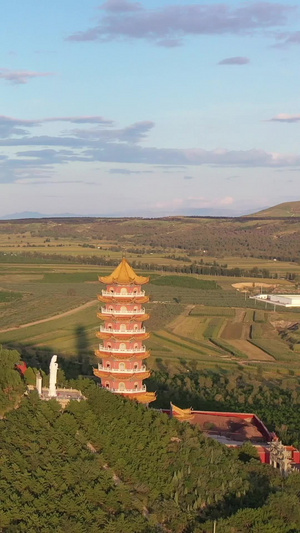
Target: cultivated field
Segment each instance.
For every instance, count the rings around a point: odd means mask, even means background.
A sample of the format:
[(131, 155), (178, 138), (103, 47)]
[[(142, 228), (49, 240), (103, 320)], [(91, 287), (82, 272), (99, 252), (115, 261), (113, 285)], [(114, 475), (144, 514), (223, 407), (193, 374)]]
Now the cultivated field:
[(152, 354), (148, 364), (153, 368), (183, 369), (187, 360), (196, 367), (232, 366), (245, 365), (250, 369), (263, 364), (268, 371), (288, 369), (300, 374), (300, 311), (281, 308), (275, 312), (266, 308), (264, 303), (249, 299), (250, 295), (262, 291), (295, 292), (299, 290), (300, 266), (298, 261), (299, 251), (300, 220), (238, 219), (205, 219), (174, 217), (155, 220), (129, 219), (73, 219), (0, 222), (0, 343), (16, 347), (38, 365), (49, 360), (49, 354), (56, 353), (67, 361), (71, 361), (86, 373), (95, 360), (93, 353), (97, 345), (95, 334), (99, 324), (96, 314), (98, 306), (97, 294), (102, 288), (98, 281), (98, 275), (111, 272), (124, 253), (137, 271), (151, 276), (151, 283), (145, 288), (151, 297), (147, 309), (151, 317), (146, 326), (152, 334), (147, 344)]
[[(297, 328), (300, 318), (299, 309), (286, 311), (283, 307), (277, 312), (266, 309), (264, 304), (249, 299), (247, 295), (233, 288), (234, 278), (228, 278), (212, 276), (171, 275), (155, 273), (146, 289), (151, 301), (146, 305), (151, 317), (146, 326), (153, 333), (147, 344), (152, 353), (149, 363), (150, 367), (159, 369), (162, 364), (171, 369), (182, 368), (187, 360), (199, 368), (244, 365), (250, 366), (265, 365), (268, 372), (274, 372), (276, 368), (292, 370), (300, 374), (300, 352), (297, 347), (300, 339)], [(88, 265), (56, 264), (0, 264), (0, 343), (16, 347), (37, 365), (45, 363), (52, 352), (77, 365), (86, 373), (95, 360), (93, 353), (97, 345), (95, 334), (100, 323), (96, 316), (98, 305), (96, 298), (102, 287), (96, 277), (113, 269)], [(296, 289), (292, 284), (284, 280), (279, 280), (278, 284)]]
[[(222, 270), (235, 269), (234, 275), (239, 275), (238, 269), (251, 272), (251, 276), (263, 277), (269, 274), (272, 279), (284, 278), (288, 275), (300, 275), (299, 259), (300, 225), (300, 217), (272, 220), (269, 216), (261, 218), (220, 219), (190, 217), (169, 217), (151, 220), (135, 219), (52, 219), (24, 221), (0, 221), (0, 262), (25, 262), (45, 264), (48, 260), (57, 263), (68, 262), (72, 257), (83, 263), (90, 260), (101, 262), (119, 260), (123, 252), (129, 260), (152, 267), (164, 269), (166, 267), (179, 271), (184, 266), (193, 270), (206, 267), (204, 274), (214, 274)], [(294, 211), (296, 206), (290, 206)]]

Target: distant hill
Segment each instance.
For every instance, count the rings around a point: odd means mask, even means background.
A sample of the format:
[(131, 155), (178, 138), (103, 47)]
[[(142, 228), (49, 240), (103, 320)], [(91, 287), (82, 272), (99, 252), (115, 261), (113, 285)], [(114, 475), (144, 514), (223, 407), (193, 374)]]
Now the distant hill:
[[(47, 219), (70, 218), (104, 218), (109, 219), (114, 218), (125, 219), (132, 218), (130, 219), (139, 218), (152, 218), (150, 219), (169, 218), (167, 217), (160, 217), (151, 210), (144, 210), (143, 215), (132, 213), (124, 215), (122, 212), (112, 212), (108, 215), (97, 214), (93, 213), (80, 214), (68, 213), (45, 214), (45, 213), (27, 211), (12, 213), (0, 216), (0, 220), (9, 220), (42, 219), (49, 218)], [(211, 208), (206, 208), (196, 209), (188, 209), (178, 210), (175, 215), (171, 215), (169, 216), (190, 217), (211, 217), (215, 218), (224, 217), (239, 217), (245, 215), (240, 210), (236, 210), (220, 208), (215, 209)], [(246, 213), (249, 214), (250, 210)]]
[(256, 217), (288, 217), (286, 218), (293, 217), (300, 217), (300, 201), (296, 201), (292, 202), (288, 202), (282, 203), (272, 207), (271, 207), (247, 216)]
[(0, 220), (16, 220), (33, 219), (54, 218), (65, 218), (74, 217), (78, 218), (81, 216), (74, 214), (66, 213), (51, 215), (43, 214), (38, 212), (34, 212), (24, 211), (25, 212), (21, 212), (9, 214), (4, 216), (0, 216)]
[[(133, 218), (55, 217), (23, 219), (0, 220), (0, 254), (7, 251), (2, 244), (10, 238), (10, 247), (21, 248), (15, 251), (24, 253), (44, 253), (46, 246), (38, 249), (34, 238), (51, 239), (51, 246), (47, 246), (47, 254), (59, 254), (61, 250), (56, 250), (52, 240), (66, 239), (70, 241), (74, 240), (82, 246), (96, 249), (101, 244), (105, 249), (116, 253), (126, 249), (128, 253), (140, 257), (147, 253), (165, 250), (167, 254), (176, 255), (184, 253), (189, 256), (184, 260), (192, 264), (194, 256), (224, 258), (232, 256), (264, 258), (298, 262), (300, 255), (300, 202), (292, 202), (243, 217), (168, 217), (157, 219)], [(33, 240), (29, 239), (26, 248), (20, 247), (21, 243), (11, 236), (29, 233)], [(298, 214), (294, 207), (293, 211), (290, 206), (299, 208)]]
[(25, 211), (23, 212), (14, 213), (3, 216), (0, 217), (1, 220), (9, 220), (26, 219), (31, 218), (29, 219), (36, 218), (43, 218), (44, 215), (40, 214), (42, 213)]

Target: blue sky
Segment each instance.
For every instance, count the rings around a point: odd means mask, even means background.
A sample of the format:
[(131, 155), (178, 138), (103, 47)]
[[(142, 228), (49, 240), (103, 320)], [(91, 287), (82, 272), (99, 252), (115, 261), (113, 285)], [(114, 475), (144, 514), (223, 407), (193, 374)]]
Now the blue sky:
[(85, 215), (158, 216), (177, 214), (242, 214), (282, 202), (300, 199), (299, 175), (300, 169), (300, 105), (299, 100), (300, 2), (219, 1), (179, 0), (108, 0), (104, 2), (72, 0), (46, 2), (2, 0), (3, 33), (0, 49), (0, 217), (14, 212), (35, 211), (46, 214), (72, 213)]

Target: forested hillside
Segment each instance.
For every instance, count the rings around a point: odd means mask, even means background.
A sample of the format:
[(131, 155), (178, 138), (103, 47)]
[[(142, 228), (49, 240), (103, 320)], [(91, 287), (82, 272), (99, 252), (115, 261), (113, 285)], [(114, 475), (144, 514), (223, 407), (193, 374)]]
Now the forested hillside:
[[(85, 533), (101, 531), (105, 533), (195, 533), (211, 533), (213, 520), (217, 520), (218, 527), (222, 533), (264, 532), (281, 533), (295, 533), (300, 530), (299, 496), (300, 492), (300, 476), (294, 473), (285, 481), (277, 471), (266, 465), (261, 465), (255, 456), (255, 451), (250, 444), (235, 452), (206, 437), (195, 427), (169, 418), (162, 413), (116, 396), (95, 386), (92, 381), (82, 380), (75, 385), (82, 389), (87, 398), (85, 402), (71, 402), (64, 412), (55, 400), (44, 402), (39, 399), (36, 392), (32, 392), (11, 409), (0, 422), (0, 530), (8, 533), (31, 532)], [(1, 358), (7, 358), (9, 370), (6, 380), (1, 381), (1, 390), (4, 395), (11, 383), (16, 354), (2, 351)]]
[[(96, 249), (99, 242), (106, 243), (114, 252), (126, 246), (128, 252), (144, 254), (155, 249), (181, 250), (193, 255), (203, 252), (208, 255), (216, 257), (229, 256), (234, 256), (264, 258), (276, 258), (282, 260), (298, 261), (300, 250), (300, 217), (280, 217), (262, 216), (258, 214), (252, 217), (231, 218), (169, 217), (158, 219), (140, 219), (128, 218), (100, 219), (94, 218), (25, 220), (21, 221), (0, 221), (0, 234), (11, 235), (10, 248), (18, 247), (17, 253), (25, 252), (24, 247), (37, 246), (32, 239), (44, 238), (44, 245), (39, 244), (39, 248), (43, 247), (48, 249), (47, 254), (55, 245), (55, 239), (65, 239), (69, 241), (80, 242), (86, 248)], [(12, 235), (20, 237), (20, 240), (12, 239)], [(17, 242), (15, 247), (13, 241)]]
[(15, 407), (18, 403), (25, 390), (25, 385), (20, 374), (16, 369), (15, 365), (20, 362), (20, 354), (14, 350), (8, 350), (0, 345), (0, 418), (8, 410)]

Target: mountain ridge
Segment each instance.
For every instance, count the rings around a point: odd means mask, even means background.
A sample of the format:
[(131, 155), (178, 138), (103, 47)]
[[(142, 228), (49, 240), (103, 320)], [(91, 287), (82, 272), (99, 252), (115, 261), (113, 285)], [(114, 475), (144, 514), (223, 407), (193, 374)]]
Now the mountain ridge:
[(285, 202), (281, 203), (274, 206), (267, 208), (246, 216), (251, 217), (268, 217), (272, 218), (283, 217), (285, 218), (300, 217), (300, 201)]
[(146, 212), (142, 217), (136, 214), (129, 215), (114, 213), (109, 215), (89, 214), (60, 213), (54, 214), (47, 214), (36, 212), (27, 211), (14, 213), (0, 216), (0, 221), (40, 219), (61, 219), (65, 218), (82, 219), (142, 219), (169, 219), (174, 217), (187, 218), (230, 218), (234, 219), (249, 218), (253, 217), (258, 218), (287, 218), (300, 217), (300, 200), (296, 201), (286, 202), (269, 207), (266, 207), (256, 212), (252, 213), (247, 210), (246, 213), (240, 214), (231, 210), (221, 210), (205, 208), (206, 209), (189, 210), (184, 213), (171, 213), (168, 215), (158, 215), (154, 216)]

